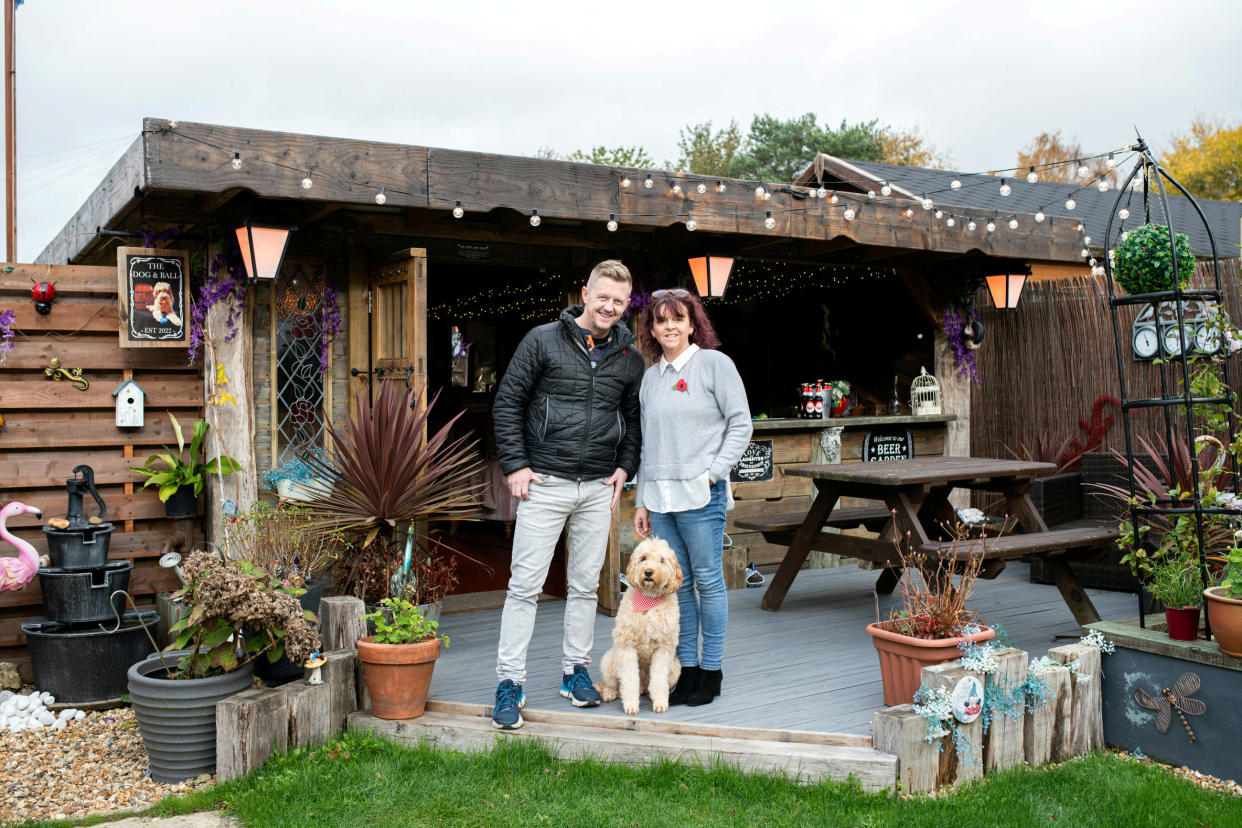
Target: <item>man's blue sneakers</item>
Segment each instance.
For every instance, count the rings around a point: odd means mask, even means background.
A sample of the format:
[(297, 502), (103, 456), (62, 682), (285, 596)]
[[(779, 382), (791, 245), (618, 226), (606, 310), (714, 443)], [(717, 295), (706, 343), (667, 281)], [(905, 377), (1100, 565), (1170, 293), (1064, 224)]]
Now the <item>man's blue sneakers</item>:
[(601, 696), (594, 686), (584, 665), (579, 664), (574, 666), (572, 673), (564, 674), (560, 692), (563, 697), (568, 698), (573, 706), (578, 707), (598, 706), (601, 702)]
[(495, 703), (492, 720), (493, 727), (504, 730), (514, 730), (522, 727), (523, 721), (520, 711), (524, 706), (525, 698), (522, 686), (510, 680), (506, 679), (499, 684), (495, 696)]

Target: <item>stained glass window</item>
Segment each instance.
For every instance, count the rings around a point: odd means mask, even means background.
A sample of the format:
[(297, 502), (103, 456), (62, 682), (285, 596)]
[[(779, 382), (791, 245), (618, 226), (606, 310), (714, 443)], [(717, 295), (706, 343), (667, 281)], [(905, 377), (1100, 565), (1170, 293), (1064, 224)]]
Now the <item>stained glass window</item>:
[(324, 378), (320, 371), (319, 344), (322, 334), (323, 273), (311, 273), (302, 264), (285, 269), (276, 285), (275, 317), (276, 323), (276, 407), (272, 424), (277, 430), (277, 466), (324, 445), (325, 431), (324, 402)]

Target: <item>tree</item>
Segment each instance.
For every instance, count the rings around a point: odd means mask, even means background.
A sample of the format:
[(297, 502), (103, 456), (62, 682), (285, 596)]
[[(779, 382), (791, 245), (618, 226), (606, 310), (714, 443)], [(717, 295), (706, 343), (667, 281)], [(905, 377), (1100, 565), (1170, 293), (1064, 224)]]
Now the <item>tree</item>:
[(1187, 133), (1172, 137), (1173, 149), (1161, 155), (1160, 162), (1174, 178), (1197, 197), (1236, 201), (1242, 200), (1242, 123), (1232, 126), (1200, 119), (1192, 123)]
[(593, 148), (588, 152), (577, 150), (570, 154), (567, 160), (608, 166), (636, 168), (653, 168), (655, 163), (651, 156), (641, 146), (619, 146), (612, 148), (598, 146)]
[(1076, 139), (1067, 141), (1062, 139), (1060, 129), (1052, 132), (1043, 132), (1018, 152), (1017, 159), (1018, 175), (1025, 175), (1023, 171), (1032, 166), (1036, 167), (1040, 180), (1076, 184), (1083, 184), (1094, 181), (1100, 176), (1106, 174), (1112, 184), (1118, 183), (1116, 172), (1108, 170), (1105, 158), (1094, 158), (1084, 162), (1089, 172), (1087, 177), (1079, 177), (1077, 173), (1078, 165), (1073, 163), (1063, 163), (1045, 168), (1044, 165), (1081, 159), (1084, 154), (1081, 145)]
[(904, 166), (943, 169), (949, 165), (950, 160), (947, 154), (940, 152), (916, 126), (908, 128), (883, 127), (878, 133), (881, 151), (879, 160), (885, 163)]
[(877, 161), (883, 156), (877, 119), (852, 125), (843, 120), (837, 129), (820, 127), (813, 112), (784, 121), (766, 114), (755, 116), (740, 151), (734, 155), (729, 166), (729, 176), (753, 180), (791, 182), (812, 162), (817, 153), (822, 152), (849, 159)]
[(713, 133), (711, 121), (687, 125), (680, 130), (678, 144), (681, 155), (676, 163), (667, 165), (670, 169), (705, 176), (728, 176), (731, 163), (743, 139), (736, 120), (731, 120), (727, 127)]

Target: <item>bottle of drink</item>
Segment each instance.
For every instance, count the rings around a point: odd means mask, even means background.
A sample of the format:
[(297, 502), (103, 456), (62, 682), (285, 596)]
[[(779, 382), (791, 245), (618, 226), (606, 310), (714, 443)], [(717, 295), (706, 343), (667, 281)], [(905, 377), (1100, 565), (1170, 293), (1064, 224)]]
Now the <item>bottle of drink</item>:
[(805, 383), (805, 390), (804, 418), (812, 420), (815, 416), (815, 399), (812, 383)]
[(799, 385), (798, 412), (798, 419), (806, 419), (806, 402), (808, 393), (806, 383), (804, 382)]
[(893, 385), (893, 394), (890, 406), (891, 413), (898, 416), (901, 412), (901, 403), (898, 390), (899, 382), (898, 376), (895, 375)]

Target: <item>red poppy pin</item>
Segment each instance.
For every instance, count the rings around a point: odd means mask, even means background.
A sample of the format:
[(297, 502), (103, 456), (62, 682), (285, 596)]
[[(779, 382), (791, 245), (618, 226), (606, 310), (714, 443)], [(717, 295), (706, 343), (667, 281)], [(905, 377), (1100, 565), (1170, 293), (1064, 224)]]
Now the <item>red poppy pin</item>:
[(687, 384), (684, 379), (681, 379), (672, 387), (676, 390), (680, 392), (686, 392), (688, 388)]

